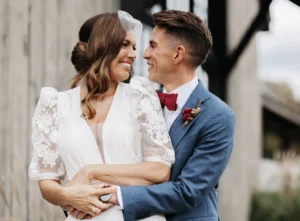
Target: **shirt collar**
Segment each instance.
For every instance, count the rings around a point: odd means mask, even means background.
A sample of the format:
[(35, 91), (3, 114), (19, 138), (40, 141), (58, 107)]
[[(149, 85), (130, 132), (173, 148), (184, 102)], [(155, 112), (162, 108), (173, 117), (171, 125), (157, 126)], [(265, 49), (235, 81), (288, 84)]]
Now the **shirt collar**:
[[(198, 78), (196, 75), (192, 80), (176, 89), (169, 93), (167, 94), (176, 93), (178, 94), (177, 100), (177, 104), (179, 108), (182, 108), (187, 101), (191, 94), (198, 84)], [(163, 87), (163, 92), (166, 93), (166, 89), (164, 88)]]

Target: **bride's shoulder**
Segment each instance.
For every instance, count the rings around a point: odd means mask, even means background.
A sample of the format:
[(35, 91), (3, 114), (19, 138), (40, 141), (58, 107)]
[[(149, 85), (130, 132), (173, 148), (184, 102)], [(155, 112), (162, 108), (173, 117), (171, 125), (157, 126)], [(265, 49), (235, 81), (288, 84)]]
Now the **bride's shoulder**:
[(146, 77), (140, 76), (134, 76), (136, 77), (132, 77), (130, 81), (130, 85), (134, 86), (137, 85), (149, 85), (151, 84), (150, 80)]
[(39, 100), (43, 102), (44, 103), (55, 103), (57, 102), (66, 104), (71, 102), (72, 98), (73, 97), (77, 95), (79, 88), (80, 87), (78, 87), (71, 89), (62, 91), (58, 91), (56, 88), (50, 87), (43, 87), (42, 89), (41, 87), (40, 93)]
[(58, 92), (55, 88), (51, 87), (44, 87), (42, 88), (41, 88), (39, 97), (39, 101), (45, 103), (51, 103), (56, 102), (58, 96)]
[(155, 87), (154, 83), (150, 81), (147, 77), (136, 76), (132, 78), (131, 77), (130, 84), (130, 88), (134, 91), (140, 93), (154, 93), (155, 91)]
[(80, 87), (78, 87), (71, 89), (62, 91), (58, 91), (56, 88), (52, 87), (42, 87), (40, 91), (40, 97), (47, 98), (56, 97), (56, 99), (59, 95), (76, 94), (78, 92), (79, 88)]

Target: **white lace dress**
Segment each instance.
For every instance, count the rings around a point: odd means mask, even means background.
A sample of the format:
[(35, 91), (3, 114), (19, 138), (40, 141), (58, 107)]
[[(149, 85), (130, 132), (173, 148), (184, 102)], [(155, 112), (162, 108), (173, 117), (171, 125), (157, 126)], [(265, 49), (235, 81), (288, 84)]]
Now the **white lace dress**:
[[(80, 105), (80, 87), (75, 88), (64, 92), (58, 92), (53, 88), (42, 88), (39, 101), (36, 108), (33, 118), (33, 125), (32, 138), (34, 150), (32, 159), (29, 170), (29, 174), (30, 178), (35, 180), (48, 179), (52, 179), (56, 180), (63, 179), (66, 174), (69, 181), (84, 165), (91, 164), (102, 164), (104, 158), (106, 164), (132, 164), (144, 161), (155, 161), (162, 162), (170, 166), (173, 164), (175, 159), (174, 152), (163, 116), (159, 100), (156, 93), (151, 87), (148, 79), (140, 77), (133, 77), (130, 84), (119, 83), (107, 117), (103, 125), (96, 125), (96, 128), (100, 128), (101, 134), (101, 142), (94, 137), (97, 137), (94, 131), (81, 116), (82, 113)], [(110, 220), (123, 221), (123, 216), (122, 211), (115, 207), (113, 207), (91, 220), (96, 221), (112, 221)], [(154, 221), (165, 220), (164, 216), (157, 215), (144, 219)], [(68, 221), (77, 220), (73, 217), (67, 217)]]

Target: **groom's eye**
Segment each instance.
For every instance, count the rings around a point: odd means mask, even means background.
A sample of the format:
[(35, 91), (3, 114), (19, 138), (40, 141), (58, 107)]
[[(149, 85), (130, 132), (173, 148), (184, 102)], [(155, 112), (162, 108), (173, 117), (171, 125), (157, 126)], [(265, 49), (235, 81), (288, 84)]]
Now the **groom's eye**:
[(151, 49), (152, 48), (155, 48), (155, 45), (154, 44), (150, 44)]

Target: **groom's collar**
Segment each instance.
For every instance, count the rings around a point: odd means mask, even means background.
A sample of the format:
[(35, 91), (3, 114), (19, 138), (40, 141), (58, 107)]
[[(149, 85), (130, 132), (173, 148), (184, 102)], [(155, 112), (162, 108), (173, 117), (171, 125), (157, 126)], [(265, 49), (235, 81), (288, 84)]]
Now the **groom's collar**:
[[(177, 101), (178, 102), (176, 102), (179, 108), (182, 108), (187, 101), (190, 96), (196, 87), (197, 87), (198, 83), (198, 78), (196, 75), (192, 80), (185, 84), (177, 88), (171, 92), (169, 93), (174, 93), (178, 94)], [(165, 88), (163, 88), (163, 93), (167, 93)]]

